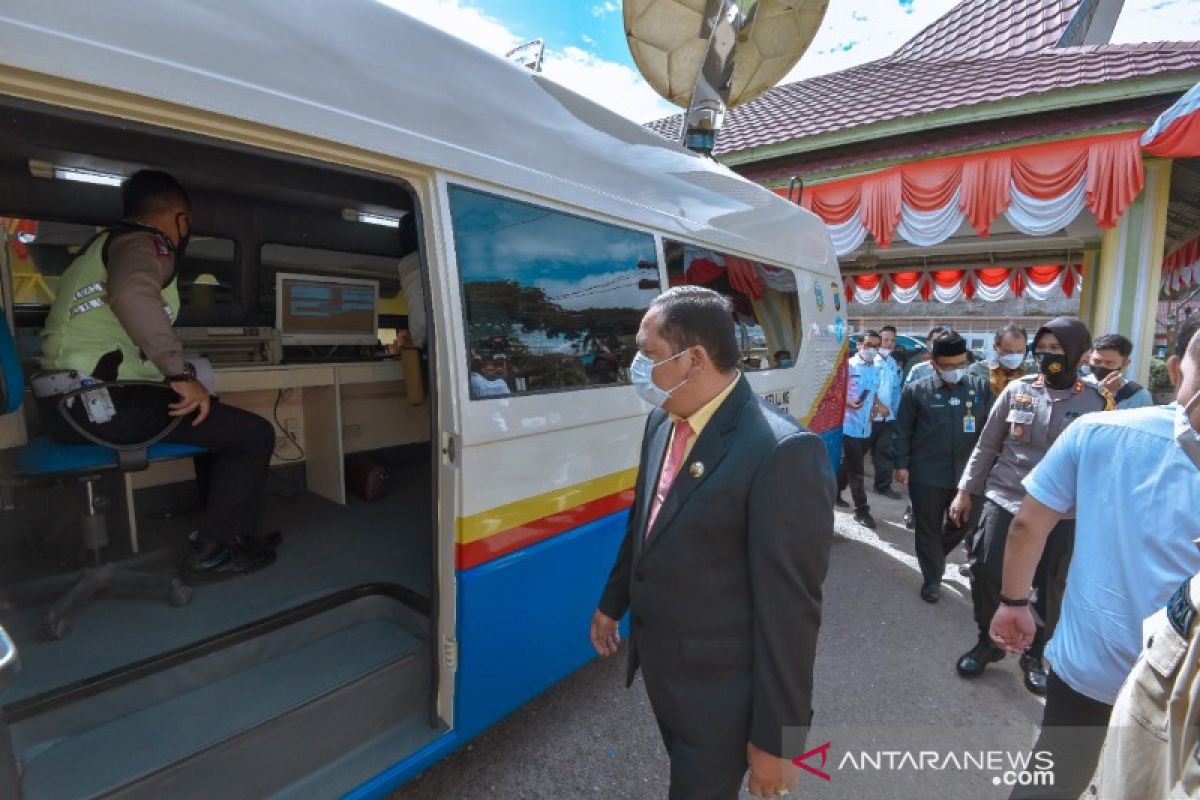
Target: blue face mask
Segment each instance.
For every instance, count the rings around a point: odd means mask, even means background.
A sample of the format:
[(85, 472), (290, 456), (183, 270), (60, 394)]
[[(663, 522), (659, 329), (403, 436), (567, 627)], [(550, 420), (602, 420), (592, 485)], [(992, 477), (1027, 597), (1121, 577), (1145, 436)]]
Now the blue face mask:
[(997, 356), (998, 363), (1003, 367), (1011, 370), (1019, 368), (1025, 362), (1026, 356), (1024, 353), (1015, 353), (1011, 354), (1006, 354)]
[(661, 408), (676, 390), (689, 382), (690, 378), (686, 378), (681, 382), (669, 390), (664, 390), (654, 383), (652, 375), (655, 368), (674, 360), (690, 351), (690, 347), (660, 362), (653, 362), (642, 352), (637, 353), (631, 364), (630, 371), (630, 379), (635, 391), (641, 399), (657, 407)]
[(778, 362), (778, 368), (789, 368), (794, 366), (794, 359), (780, 359)]

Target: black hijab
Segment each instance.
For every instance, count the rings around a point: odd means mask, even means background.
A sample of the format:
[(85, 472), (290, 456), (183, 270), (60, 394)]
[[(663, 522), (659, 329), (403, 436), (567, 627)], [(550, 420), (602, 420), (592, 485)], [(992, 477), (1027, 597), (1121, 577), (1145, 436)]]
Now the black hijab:
[(1091, 347), (1090, 331), (1082, 321), (1073, 317), (1060, 317), (1052, 320), (1038, 330), (1034, 338), (1035, 358), (1038, 341), (1044, 333), (1052, 333), (1063, 347), (1064, 356), (1050, 356), (1038, 359), (1039, 370), (1045, 376), (1046, 382), (1051, 388), (1064, 389), (1072, 387), (1078, 377), (1078, 367), (1084, 355)]

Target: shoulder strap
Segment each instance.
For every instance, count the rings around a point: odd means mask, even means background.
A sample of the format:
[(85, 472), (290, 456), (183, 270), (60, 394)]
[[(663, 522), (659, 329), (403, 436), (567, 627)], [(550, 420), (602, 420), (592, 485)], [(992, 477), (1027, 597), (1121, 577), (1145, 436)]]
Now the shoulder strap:
[[(102, 233), (107, 233), (108, 237), (104, 243), (101, 255), (102, 264), (107, 272), (108, 253), (112, 242), (119, 237), (131, 233), (150, 233), (165, 239), (164, 235), (155, 227), (141, 223), (128, 221), (123, 221), (110, 227)], [(172, 270), (166, 281), (161, 285), (164, 289), (170, 286), (177, 278), (178, 266), (176, 259), (172, 257)]]
[(1135, 382), (1130, 381), (1125, 383), (1119, 391), (1115, 393), (1115, 399), (1117, 403), (1124, 402), (1139, 392), (1143, 387)]

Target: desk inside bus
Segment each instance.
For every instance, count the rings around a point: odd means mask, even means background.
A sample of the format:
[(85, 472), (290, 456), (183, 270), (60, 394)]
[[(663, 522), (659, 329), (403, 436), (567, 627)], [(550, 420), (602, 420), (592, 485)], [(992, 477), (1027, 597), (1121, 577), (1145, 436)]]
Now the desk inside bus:
[[(273, 465), (301, 460), (299, 451), (287, 439), (282, 427), (290, 421), (296, 422), (296, 435), (303, 449), (307, 490), (337, 504), (346, 504), (345, 454), (428, 441), (430, 437), (429, 405), (412, 406), (407, 399), (401, 364), (393, 359), (384, 361), (217, 368), (214, 373), (221, 402), (255, 412), (275, 424), (277, 445)], [(146, 472), (130, 475), (126, 481), (127, 505), (130, 509), (131, 543), (137, 552), (136, 524), (131, 491), (141, 487), (192, 479), (190, 462), (156, 465)]]

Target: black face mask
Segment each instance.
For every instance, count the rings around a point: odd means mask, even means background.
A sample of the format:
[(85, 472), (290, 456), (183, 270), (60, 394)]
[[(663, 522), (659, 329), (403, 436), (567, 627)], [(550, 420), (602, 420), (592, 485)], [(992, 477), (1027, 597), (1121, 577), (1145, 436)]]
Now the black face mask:
[(1043, 352), (1036, 352), (1034, 356), (1040, 372), (1046, 378), (1046, 384), (1053, 388), (1068, 388), (1074, 384), (1076, 377), (1076, 373), (1068, 368), (1067, 358), (1065, 354), (1055, 354)]
[(1105, 367), (1092, 365), (1089, 368), (1092, 375), (1099, 381), (1103, 381), (1111, 374), (1118, 371), (1118, 370)]

